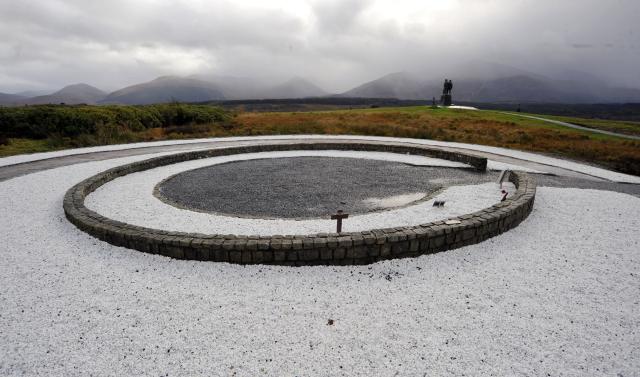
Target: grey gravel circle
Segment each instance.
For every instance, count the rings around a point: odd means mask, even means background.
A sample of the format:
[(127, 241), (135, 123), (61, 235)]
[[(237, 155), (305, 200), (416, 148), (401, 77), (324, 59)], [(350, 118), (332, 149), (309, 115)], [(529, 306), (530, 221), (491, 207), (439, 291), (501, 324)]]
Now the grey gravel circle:
[[(273, 218), (326, 218), (340, 209), (350, 214), (358, 214), (400, 207), (425, 198), (444, 187), (463, 184), (476, 184), (496, 180), (497, 174), (479, 172), (471, 169), (414, 166), (397, 162), (366, 159), (331, 157), (289, 157), (239, 161), (214, 165), (187, 171), (172, 176), (158, 184), (154, 193), (162, 200), (177, 207), (198, 211), (242, 217)], [(381, 201), (375, 199), (395, 197), (414, 193), (408, 201)]]

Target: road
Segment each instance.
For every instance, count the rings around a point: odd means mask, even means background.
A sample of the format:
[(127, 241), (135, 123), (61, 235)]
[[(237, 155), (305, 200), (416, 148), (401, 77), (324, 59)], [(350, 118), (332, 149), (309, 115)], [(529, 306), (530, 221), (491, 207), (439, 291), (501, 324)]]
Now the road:
[(566, 122), (551, 119), (535, 116), (509, 112), (500, 112), (508, 115), (516, 116), (538, 120), (570, 128), (591, 132), (612, 136), (633, 140), (640, 140), (640, 136), (636, 136), (623, 134), (609, 131), (586, 127)]

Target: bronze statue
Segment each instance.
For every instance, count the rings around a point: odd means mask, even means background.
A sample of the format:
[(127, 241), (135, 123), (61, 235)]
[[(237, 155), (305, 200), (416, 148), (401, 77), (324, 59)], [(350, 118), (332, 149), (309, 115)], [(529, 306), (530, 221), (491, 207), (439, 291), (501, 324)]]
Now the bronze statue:
[(443, 95), (451, 95), (452, 87), (453, 89), (453, 84), (451, 80), (445, 79), (443, 93)]
[(453, 86), (453, 84), (451, 80), (447, 79), (445, 79), (442, 97), (441, 96), (441, 100), (444, 106), (451, 106), (452, 102), (452, 97), (451, 93)]

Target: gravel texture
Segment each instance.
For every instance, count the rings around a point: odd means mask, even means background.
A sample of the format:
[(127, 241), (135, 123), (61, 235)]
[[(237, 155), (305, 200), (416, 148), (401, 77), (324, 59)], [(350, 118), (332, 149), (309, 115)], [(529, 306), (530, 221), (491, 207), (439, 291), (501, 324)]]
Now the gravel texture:
[[(450, 166), (451, 162), (420, 156), (389, 153), (327, 151), (286, 151), (275, 152), (251, 153), (190, 161), (161, 167), (127, 175), (108, 182), (86, 197), (85, 203), (88, 208), (108, 218), (139, 226), (165, 230), (211, 234), (268, 235), (285, 234), (310, 234), (335, 232), (336, 222), (328, 217), (308, 219), (276, 218), (270, 219), (244, 218), (186, 210), (167, 204), (151, 194), (159, 182), (176, 174), (215, 164), (222, 164), (247, 160), (288, 157), (348, 156), (360, 159), (365, 158), (400, 162), (423, 166), (428, 164)], [(470, 213), (489, 207), (499, 201), (501, 197), (497, 182), (472, 185), (453, 186), (424, 201), (409, 206), (383, 211), (351, 216), (342, 224), (345, 232), (414, 225)], [(445, 175), (440, 180), (432, 177), (433, 185), (451, 184), (451, 177)], [(434, 200), (446, 200), (446, 205), (442, 208), (432, 207)], [(482, 182), (497, 173), (479, 174)], [(246, 195), (247, 209), (256, 198)], [(305, 179), (318, 179), (312, 176)], [(369, 198), (381, 200), (386, 198)]]
[(83, 233), (65, 220), (60, 202), (69, 186), (110, 167), (142, 159), (138, 157), (72, 166), (24, 176), (0, 183), (0, 226), (3, 230), (0, 252), (0, 376), (35, 375), (60, 376), (91, 375), (192, 375), (223, 376), (292, 375), (319, 376), (368, 375), (500, 375), (635, 376), (640, 368), (638, 352), (640, 322), (638, 292), (640, 284), (640, 198), (606, 191), (539, 187), (533, 213), (516, 229), (477, 245), (413, 259), (387, 261), (368, 266), (294, 268), (180, 261), (112, 246)]
[(157, 186), (158, 195), (169, 202), (188, 209), (238, 216), (262, 218), (326, 218), (340, 209), (352, 215), (402, 206), (423, 198), (444, 187), (455, 185), (487, 183), (496, 181), (497, 174), (480, 173), (474, 170), (416, 166), (390, 161), (379, 161), (361, 158), (317, 157), (300, 157), (296, 158), (274, 158), (219, 164), (180, 173), (169, 178)]

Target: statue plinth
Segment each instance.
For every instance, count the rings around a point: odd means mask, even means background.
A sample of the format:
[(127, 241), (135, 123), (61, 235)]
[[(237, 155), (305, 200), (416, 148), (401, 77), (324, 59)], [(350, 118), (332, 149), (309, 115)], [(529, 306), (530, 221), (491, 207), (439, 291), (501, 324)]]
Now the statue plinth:
[(452, 104), (452, 98), (451, 94), (446, 94), (442, 95), (442, 102), (443, 106), (451, 106)]

